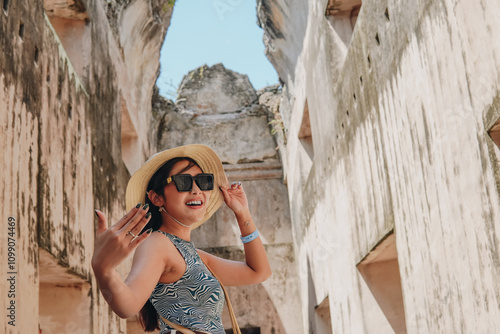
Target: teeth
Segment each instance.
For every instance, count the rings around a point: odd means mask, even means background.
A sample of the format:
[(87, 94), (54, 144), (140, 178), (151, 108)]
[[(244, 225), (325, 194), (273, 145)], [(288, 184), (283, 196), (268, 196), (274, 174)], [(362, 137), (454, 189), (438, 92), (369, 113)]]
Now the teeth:
[(190, 201), (185, 204), (188, 205), (194, 205), (192, 206), (197, 205), (201, 205), (201, 201), (199, 200), (197, 201)]

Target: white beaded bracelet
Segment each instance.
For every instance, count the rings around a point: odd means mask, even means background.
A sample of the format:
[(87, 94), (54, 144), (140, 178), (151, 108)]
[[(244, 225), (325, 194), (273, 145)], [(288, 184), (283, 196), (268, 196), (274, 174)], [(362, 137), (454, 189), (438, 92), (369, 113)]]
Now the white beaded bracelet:
[(258, 237), (259, 235), (259, 234), (258, 230), (256, 230), (250, 234), (246, 236), (245, 237), (241, 236), (240, 237), (243, 243), (245, 244), (252, 241)]

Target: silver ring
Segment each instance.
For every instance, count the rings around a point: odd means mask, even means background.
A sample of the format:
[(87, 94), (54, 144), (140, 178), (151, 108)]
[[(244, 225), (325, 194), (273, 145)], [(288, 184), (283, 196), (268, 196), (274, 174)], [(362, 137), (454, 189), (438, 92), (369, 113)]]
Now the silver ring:
[(137, 236), (130, 231), (128, 231), (127, 234), (133, 237), (134, 240)]

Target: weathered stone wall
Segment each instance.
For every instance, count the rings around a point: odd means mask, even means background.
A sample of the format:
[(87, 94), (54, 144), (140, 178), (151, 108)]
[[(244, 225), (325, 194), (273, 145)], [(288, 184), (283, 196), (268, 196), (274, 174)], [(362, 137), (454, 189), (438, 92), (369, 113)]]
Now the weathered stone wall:
[[(100, 295), (90, 270), (94, 228), (93, 208), (101, 208), (112, 222), (124, 212), (123, 194), (128, 176), (155, 150), (199, 141), (213, 147), (222, 156), (230, 180), (243, 180), (272, 263), (274, 276), (263, 284), (230, 290), (242, 327), (260, 327), (262, 332), (289, 333), (326, 332), (345, 333), (388, 333), (394, 326), (382, 312), (384, 308), (365, 273), (371, 270), (361, 268), (389, 240), (397, 246), (385, 266), (399, 274), (404, 310), (404, 326), (409, 333), (494, 332), (500, 325), (498, 229), (499, 225), (500, 151), (486, 133), (500, 117), (499, 78), (500, 46), (496, 39), (500, 32), (497, 1), (425, 1), (417, 3), (365, 1), (358, 16), (352, 16), (359, 1), (258, 1), (259, 21), (264, 29), (268, 55), (284, 84), (279, 110), (273, 94), (244, 89), (237, 103), (230, 98), (238, 94), (230, 89), (219, 101), (197, 88), (175, 103), (153, 100), (171, 109), (157, 109), (150, 117), (151, 94), (158, 68), (158, 52), (172, 13), (171, 1), (92, 1), (78, 0), (34, 2), (1, 0), (0, 15), (0, 140), (3, 144), (0, 209), (2, 213), (0, 267), (15, 284), (1, 284), (0, 306), (5, 310), (15, 302), (15, 326), (8, 325), (9, 317), (1, 316), (0, 331), (8, 333), (36, 333), (39, 329), (87, 333), (124, 333), (128, 326), (113, 315)], [(242, 256), (238, 233), (230, 212), (223, 209), (192, 236), (197, 246), (235, 259)], [(356, 26), (352, 34), (337, 31), (333, 11), (344, 6), (353, 6), (347, 19)], [(76, 308), (74, 322), (64, 310), (51, 307), (51, 299), (58, 299), (65, 308)], [(13, 269), (9, 269), (9, 231), (15, 241)], [(277, 145), (266, 126), (274, 113)], [(189, 74), (195, 81), (210, 73), (206, 68)], [(244, 77), (225, 73), (239, 84), (230, 88), (245, 87)], [(261, 105), (266, 100), (275, 107), (272, 113)]]
[[(407, 333), (448, 333), (495, 332), (500, 326), (499, 240), (498, 149), (486, 133), (500, 116), (498, 106), (500, 47), (497, 36), (500, 32), (500, 6), (497, 1), (363, 1), (350, 43), (346, 46), (325, 15), (327, 7), (334, 8), (350, 1), (308, 1), (306, 11), (304, 2), (287, 2), (276, 0), (259, 0), (260, 22), (266, 32), (265, 39), (270, 57), (285, 84), (281, 113), (287, 145), (280, 145), (290, 202), (296, 259), (299, 267), (303, 328), (295, 332), (312, 332), (315, 323), (313, 307), (326, 299), (331, 317), (331, 330), (335, 333), (387, 333), (391, 328), (355, 266), (393, 230), (395, 235)], [(309, 119), (314, 154), (311, 159), (299, 135), (305, 123), (304, 118)], [(307, 24), (294, 25), (289, 18), (298, 16)]]
[[(176, 103), (155, 95), (153, 101), (154, 119), (151, 132), (156, 136), (159, 150), (182, 145), (200, 143), (212, 147), (220, 156), (229, 180), (242, 182), (248, 197), (250, 209), (266, 248), (273, 272), (272, 277), (264, 283), (247, 287), (229, 287), (228, 290), (240, 327), (245, 328), (260, 328), (261, 333), (293, 333), (301, 324), (296, 266), (294, 255), (287, 191), (282, 181), (282, 169), (275, 143), (268, 124), (279, 103), (281, 90), (276, 86), (256, 92), (246, 76), (225, 69), (221, 63), (211, 67), (203, 66), (188, 73), (180, 86)], [(243, 248), (239, 236), (239, 232), (234, 214), (224, 205), (211, 219), (193, 232), (192, 239), (196, 246), (209, 252), (229, 259), (244, 260)], [(225, 328), (232, 328), (227, 314), (223, 319)], [(294, 314), (293, 319), (288, 316)]]
[[(30, 333), (57, 328), (57, 332), (88, 333), (117, 333), (126, 331), (126, 322), (117, 318), (109, 309), (99, 292), (90, 269), (94, 232), (94, 208), (98, 208), (107, 214), (109, 221), (114, 221), (124, 213), (124, 189), (131, 169), (122, 162), (122, 118), (130, 113), (128, 125), (136, 131), (135, 141), (141, 149), (136, 157), (140, 163), (151, 153), (147, 133), (150, 117), (149, 107), (158, 64), (159, 50), (173, 11), (167, 0), (163, 3), (143, 0), (128, 1), (127, 5), (143, 8), (133, 22), (143, 28), (140, 34), (127, 34), (126, 23), (108, 22), (106, 1), (3, 1), (0, 10), (0, 112), (2, 152), (0, 166), (2, 170), (0, 212), (2, 211), (0, 265), (4, 274), (13, 271), (15, 296), (9, 296), (9, 285), (2, 283), (0, 293), (0, 305), (3, 310), (0, 322), (0, 331), (7, 333)], [(66, 317), (55, 307), (50, 310), (50, 299), (62, 295), (71, 296), (63, 302), (75, 308), (75, 322), (63, 321), (65, 328), (55, 327), (59, 320), (50, 317)], [(8, 216), (14, 219), (15, 260), (13, 270), (8, 269)], [(138, 45), (148, 55), (140, 55), (145, 67), (141, 77), (126, 68), (138, 58), (130, 52), (131, 45)], [(54, 263), (70, 274), (63, 279), (46, 268), (47, 263)], [(11, 319), (4, 316), (11, 302), (15, 302), (15, 327), (8, 323)], [(125, 6), (116, 12), (115, 18), (123, 21), (129, 7)], [(50, 260), (40, 262), (39, 249)], [(85, 47), (77, 45), (78, 37)]]

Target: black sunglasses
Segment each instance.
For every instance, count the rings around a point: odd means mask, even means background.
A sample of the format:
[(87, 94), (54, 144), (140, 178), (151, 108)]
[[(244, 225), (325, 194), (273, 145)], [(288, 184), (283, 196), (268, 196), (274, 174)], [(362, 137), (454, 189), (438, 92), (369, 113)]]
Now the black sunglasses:
[(188, 174), (181, 174), (173, 175), (167, 178), (167, 185), (174, 181), (175, 185), (178, 192), (187, 192), (192, 190), (193, 180), (195, 181), (200, 190), (205, 191), (213, 190), (214, 186), (214, 178), (213, 174), (207, 173), (202, 173), (193, 177), (192, 175)]

